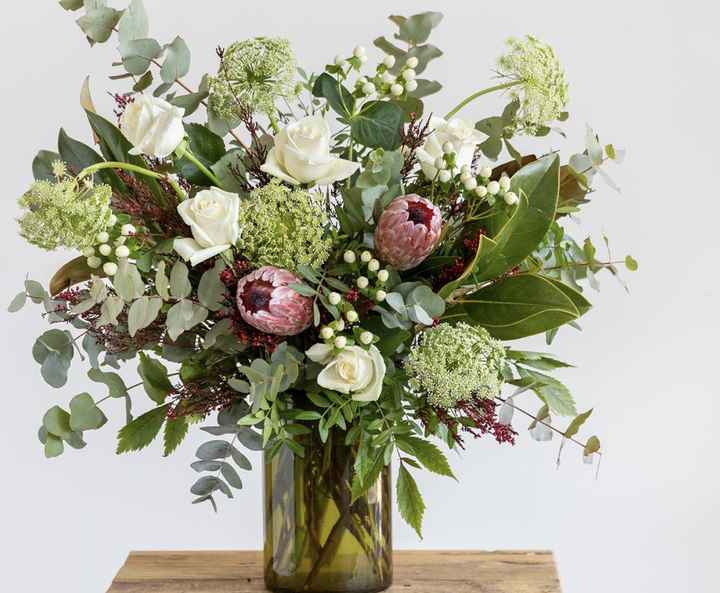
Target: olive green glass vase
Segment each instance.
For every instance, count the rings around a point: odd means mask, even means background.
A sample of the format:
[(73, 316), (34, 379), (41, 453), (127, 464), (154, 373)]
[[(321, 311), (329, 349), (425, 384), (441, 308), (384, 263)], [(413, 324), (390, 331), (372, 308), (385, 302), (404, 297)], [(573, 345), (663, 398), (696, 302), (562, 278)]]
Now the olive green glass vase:
[(304, 457), (297, 456), (285, 447), (270, 460), (266, 456), (264, 467), (265, 580), (267, 588), (277, 593), (314, 592), (318, 593), (377, 592), (388, 588), (392, 581), (391, 506), (390, 472), (386, 466), (376, 482), (365, 495), (352, 502), (351, 491), (352, 474), (355, 457), (354, 448), (344, 445), (344, 434), (337, 433), (324, 445), (315, 434), (294, 437), (304, 448)]

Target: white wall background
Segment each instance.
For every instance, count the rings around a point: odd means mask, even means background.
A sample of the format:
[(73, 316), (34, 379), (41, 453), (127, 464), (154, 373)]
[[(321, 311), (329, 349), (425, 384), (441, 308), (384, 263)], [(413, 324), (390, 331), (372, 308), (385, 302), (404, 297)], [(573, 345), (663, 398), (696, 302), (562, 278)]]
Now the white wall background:
[[(596, 407), (591, 429), (602, 437), (606, 452), (599, 480), (570, 447), (559, 471), (553, 466), (558, 443), (536, 444), (523, 433), (516, 448), (500, 448), (491, 442), (473, 442), (462, 459), (453, 460), (460, 483), (425, 476), (420, 480), (428, 505), (423, 543), (397, 518), (396, 548), (554, 549), (566, 593), (717, 591), (720, 587), (716, 555), (720, 518), (716, 426), (720, 416), (717, 370), (718, 224), (717, 74), (720, 63), (716, 11), (699, 2), (467, 2), (270, 2), (147, 0), (154, 36), (165, 42), (180, 32), (193, 50), (193, 83), (215, 67), (214, 46), (261, 34), (288, 36), (305, 67), (318, 70), (336, 54), (394, 30), (386, 16), (442, 7), (447, 17), (433, 39), (447, 54), (431, 70), (447, 87), (427, 107), (439, 113), (489, 81), (489, 70), (505, 36), (532, 32), (556, 46), (573, 87), (568, 141), (550, 140), (567, 155), (581, 146), (586, 121), (606, 140), (629, 149), (627, 162), (613, 173), (624, 189), (621, 196), (601, 185), (577, 234), (608, 232), (617, 255), (634, 254), (642, 271), (628, 276), (630, 296), (608, 276), (600, 294), (590, 295), (597, 307), (583, 320), (584, 332), (563, 330), (554, 351), (580, 367), (563, 374), (583, 408)], [(88, 388), (79, 366), (67, 387), (56, 392), (43, 383), (29, 350), (45, 324), (34, 309), (2, 318), (2, 380), (0, 445), (3, 461), (0, 506), (0, 578), (3, 591), (103, 592), (129, 549), (259, 548), (261, 540), (259, 472), (246, 477), (246, 490), (214, 516), (206, 507), (190, 506), (187, 490), (195, 475), (188, 467), (201, 436), (195, 433), (170, 460), (162, 460), (157, 445), (136, 456), (113, 456), (114, 433), (122, 418), (119, 403), (110, 427), (90, 436), (87, 449), (46, 462), (34, 433), (46, 408)], [(24, 244), (15, 231), (16, 199), (30, 182), (30, 163), (38, 148), (53, 148), (59, 125), (89, 142), (89, 131), (76, 99), (84, 75), (91, 74), (98, 108), (110, 114), (107, 73), (115, 52), (109, 45), (89, 49), (72, 19), (51, 1), (13, 2), (0, 21), (2, 126), (1, 133), (4, 215), (1, 230), (3, 279), (0, 300), (6, 304), (19, 289), (26, 273), (45, 281), (69, 254), (46, 254)], [(473, 118), (496, 113), (500, 100), (474, 104), (463, 114)]]

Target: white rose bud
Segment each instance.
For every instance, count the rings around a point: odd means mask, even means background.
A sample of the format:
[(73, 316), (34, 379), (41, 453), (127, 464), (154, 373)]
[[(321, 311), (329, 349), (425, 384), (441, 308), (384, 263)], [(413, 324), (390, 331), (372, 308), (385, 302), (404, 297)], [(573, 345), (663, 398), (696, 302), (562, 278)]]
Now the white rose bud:
[(419, 60), (417, 57), (413, 56), (406, 61), (406, 65), (410, 68), (414, 69), (415, 68), (419, 65)]
[(331, 292), (328, 296), (328, 301), (329, 301), (331, 305), (337, 305), (341, 302), (342, 298), (340, 294), (336, 292)]
[(452, 176), (450, 172), (446, 169), (439, 171), (438, 178), (440, 182), (445, 183), (449, 182), (451, 180)]
[(388, 68), (392, 68), (395, 64), (396, 60), (395, 59), (392, 55), (387, 55), (383, 60), (383, 64)]
[(324, 388), (348, 395), (355, 401), (376, 401), (381, 395), (386, 366), (382, 354), (375, 346), (369, 346), (368, 350), (356, 345), (348, 346), (336, 354), (324, 344), (316, 344), (306, 352), (308, 358), (326, 365), (317, 377), (317, 384)]
[(91, 256), (87, 258), (87, 262), (86, 262), (89, 267), (94, 269), (99, 267), (102, 263), (101, 259), (96, 256)]
[(471, 165), (478, 145), (484, 140), (485, 136), (477, 130), (468, 122), (459, 118), (453, 118), (448, 121), (438, 117), (432, 117), (429, 126), (431, 132), (427, 137), (423, 145), (416, 151), (417, 159), (421, 166), (425, 179), (433, 180), (437, 174), (436, 159), (443, 154), (445, 143), (452, 143), (453, 149), (455, 166), (460, 170), (465, 165)]
[(124, 236), (128, 236), (133, 235), (136, 233), (136, 229), (134, 225), (130, 224), (126, 224), (121, 227), (121, 234)]
[(106, 243), (109, 239), (109, 234), (104, 231), (99, 233), (96, 236), (96, 241), (99, 243)]
[(346, 318), (349, 323), (353, 323), (357, 322), (359, 317), (358, 316), (357, 312), (353, 310), (350, 310), (345, 313)]
[(324, 326), (320, 331), (320, 336), (325, 340), (329, 339), (333, 337), (334, 333), (333, 329), (327, 326)]
[(120, 129), (133, 146), (129, 154), (136, 155), (142, 154), (158, 158), (165, 158), (172, 154), (182, 142), (185, 136), (185, 131), (183, 125), (184, 109), (174, 106), (162, 99), (143, 93), (135, 95), (135, 100), (127, 106), (120, 120)]
[(414, 92), (418, 87), (418, 84), (416, 80), (412, 80), (407, 82), (406, 81), (405, 87), (406, 91), (410, 92)]
[(378, 272), (378, 280), (381, 282), (386, 282), (389, 278), (389, 271), (384, 269)]
[(107, 244), (103, 244), (98, 247), (98, 249), (99, 253), (104, 256), (108, 256), (111, 254), (112, 250), (111, 246)]
[(363, 263), (367, 263), (371, 261), (372, 257), (372, 253), (369, 251), (363, 251), (361, 254), (361, 260)]
[(112, 262), (106, 262), (103, 266), (103, 272), (108, 276), (113, 276), (117, 273), (118, 267), (116, 263)]
[(500, 190), (500, 186), (498, 182), (496, 181), (491, 181), (487, 186), (487, 190), (490, 195), (496, 195)]
[(356, 282), (357, 286), (361, 289), (364, 289), (368, 287), (369, 283), (369, 281), (367, 277), (361, 276), (357, 278)]
[(491, 177), (492, 173), (492, 168), (485, 166), (480, 169), (480, 176), (487, 179)]
[(347, 338), (344, 336), (339, 336), (335, 338), (334, 343), (335, 347), (339, 349), (344, 349), (347, 344)]
[(331, 134), (329, 126), (323, 117), (316, 114), (291, 123), (275, 135), (273, 148), (268, 152), (265, 163), (261, 166), (261, 170), (294, 186), (302, 184), (328, 185), (351, 176), (359, 169), (360, 163), (336, 157), (330, 153), (330, 142)]
[(240, 230), (238, 221), (240, 200), (238, 195), (214, 187), (210, 189), (200, 191), (194, 198), (185, 200), (178, 205), (177, 210), (183, 220), (191, 229), (194, 238), (176, 238), (173, 245), (175, 250), (185, 261), (189, 261), (194, 266), (225, 251), (238, 241)]
[(370, 345), (373, 341), (374, 339), (374, 334), (368, 331), (364, 331), (360, 334), (359, 338), (362, 344), (366, 345)]
[(500, 178), (499, 183), (500, 187), (503, 192), (507, 192), (510, 188), (511, 184), (510, 178), (504, 175)]
[(356, 260), (356, 254), (352, 251), (349, 250), (344, 252), (343, 258), (345, 262), (350, 264), (355, 262)]
[(116, 257), (121, 258), (125, 258), (129, 257), (130, 251), (128, 247), (124, 245), (120, 245), (122, 246), (118, 246), (115, 250), (115, 253)]
[(477, 180), (473, 177), (471, 176), (469, 179), (465, 180), (463, 184), (464, 188), (468, 191), (472, 191), (476, 189), (478, 186)]
[(404, 87), (400, 84), (396, 83), (391, 86), (391, 94), (394, 96), (398, 96), (402, 95), (404, 91)]
[(387, 293), (386, 292), (382, 290), (378, 290), (375, 296), (375, 300), (378, 302), (382, 302), (386, 299), (387, 295)]
[(345, 60), (343, 56), (338, 54), (338, 55), (335, 56), (334, 60), (334, 64), (337, 66), (341, 66)]

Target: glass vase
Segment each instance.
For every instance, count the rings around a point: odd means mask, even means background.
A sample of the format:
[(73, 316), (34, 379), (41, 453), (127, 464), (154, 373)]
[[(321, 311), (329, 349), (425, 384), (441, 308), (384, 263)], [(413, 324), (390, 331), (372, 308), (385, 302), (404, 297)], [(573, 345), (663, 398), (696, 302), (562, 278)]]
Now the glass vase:
[(365, 495), (352, 502), (351, 487), (355, 457), (355, 448), (344, 445), (344, 433), (331, 434), (327, 443), (323, 444), (316, 433), (294, 437), (304, 448), (304, 457), (296, 456), (285, 446), (271, 460), (266, 453), (264, 468), (265, 582), (268, 589), (280, 593), (308, 592), (337, 593), (351, 592), (366, 593), (382, 591), (392, 583), (391, 502), (391, 481), (389, 468), (385, 467), (378, 479)]

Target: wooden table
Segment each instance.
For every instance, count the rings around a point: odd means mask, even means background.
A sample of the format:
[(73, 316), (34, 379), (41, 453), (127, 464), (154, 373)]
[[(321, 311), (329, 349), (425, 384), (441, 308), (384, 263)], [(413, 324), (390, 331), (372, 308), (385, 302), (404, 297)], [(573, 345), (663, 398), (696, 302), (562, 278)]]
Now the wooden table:
[[(387, 591), (396, 593), (561, 593), (552, 553), (548, 552), (396, 551), (394, 555), (394, 585)], [(265, 591), (263, 582), (261, 553), (256, 551), (188, 551), (184, 552), (131, 552), (107, 593), (253, 593)]]

